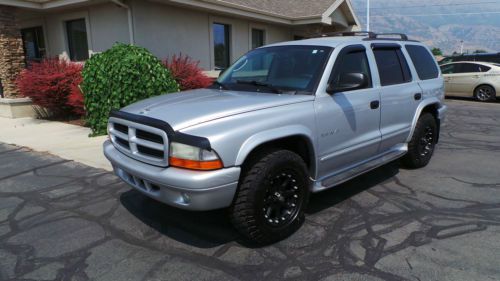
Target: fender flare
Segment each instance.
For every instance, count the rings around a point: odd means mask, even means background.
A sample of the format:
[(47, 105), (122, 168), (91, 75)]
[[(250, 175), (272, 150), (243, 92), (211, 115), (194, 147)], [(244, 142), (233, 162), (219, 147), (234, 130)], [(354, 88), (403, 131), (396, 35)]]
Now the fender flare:
[(428, 106), (433, 105), (438, 105), (438, 107), (441, 107), (442, 101), (435, 97), (430, 97), (432, 98), (427, 98), (423, 101), (421, 102), (417, 108), (416, 113), (413, 119), (410, 133), (408, 137), (406, 143), (410, 142), (413, 136), (418, 120), (419, 119), (421, 115), (423, 110)]
[(313, 132), (305, 126), (301, 125), (290, 125), (286, 126), (272, 129), (259, 132), (249, 137), (244, 141), (239, 150), (235, 162), (235, 166), (241, 166), (244, 162), (250, 153), (257, 147), (262, 144), (275, 140), (288, 137), (298, 136), (303, 137), (309, 142), (310, 147), (309, 151), (313, 154), (309, 156), (311, 161), (311, 168), (315, 170), (316, 164), (316, 160), (314, 148), (314, 140), (315, 140)]

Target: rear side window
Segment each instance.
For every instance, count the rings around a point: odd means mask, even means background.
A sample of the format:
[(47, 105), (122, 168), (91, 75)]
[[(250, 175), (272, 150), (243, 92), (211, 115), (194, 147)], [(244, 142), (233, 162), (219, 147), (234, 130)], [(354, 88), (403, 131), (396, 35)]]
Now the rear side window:
[(482, 72), (486, 72), (490, 70), (491, 68), (489, 67), (477, 64), (470, 63), (467, 63), (463, 64), (460, 72), (463, 73), (471, 73)]
[(398, 48), (382, 48), (378, 49), (374, 49), (374, 54), (376, 59), (380, 80), (382, 86), (392, 85), (406, 83), (411, 81), (411, 76), (409, 68), (407, 63), (400, 49)]
[(439, 76), (439, 72), (433, 58), (429, 52), (425, 47), (416, 45), (407, 45), (406, 48), (415, 67), (418, 75), (421, 80), (425, 80), (437, 78)]

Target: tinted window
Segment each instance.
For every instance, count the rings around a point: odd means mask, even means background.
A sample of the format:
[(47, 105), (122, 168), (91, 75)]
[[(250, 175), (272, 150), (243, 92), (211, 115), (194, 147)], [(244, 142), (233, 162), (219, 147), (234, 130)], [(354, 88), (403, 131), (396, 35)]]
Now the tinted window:
[(434, 61), (434, 59), (426, 48), (422, 46), (412, 45), (407, 45), (406, 48), (416, 69), (418, 75), (421, 80), (424, 80), (436, 78), (440, 75), (437, 67)]
[(266, 43), (265, 42), (264, 38), (265, 32), (264, 30), (256, 29), (252, 29), (252, 49), (254, 49), (262, 46)]
[(88, 48), (87, 35), (85, 19), (79, 19), (66, 22), (66, 27), (68, 43), (70, 58), (73, 61), (82, 61), (88, 59), (89, 55)]
[(327, 47), (313, 46), (281, 46), (277, 47), (266, 47), (253, 50), (242, 57), (230, 67), (219, 77), (218, 82), (233, 90), (256, 92), (257, 91), (271, 91), (269, 87), (261, 86), (264, 84), (283, 91), (297, 91), (311, 93), (315, 88), (322, 74), (327, 61), (331, 52), (331, 48)]
[(335, 86), (338, 86), (340, 79), (344, 75), (348, 73), (360, 73), (364, 74), (367, 78), (369, 82), (365, 88), (372, 88), (371, 78), (371, 74), (367, 57), (365, 51), (357, 51), (348, 53), (337, 59), (339, 64), (336, 64), (332, 74), (332, 78), (330, 83)]
[(411, 81), (411, 77), (408, 65), (400, 49), (375, 49), (374, 52), (376, 60), (381, 83), (382, 86), (398, 84), (405, 83)]
[(441, 66), (441, 72), (444, 74), (451, 74), (456, 73), (457, 65), (458, 64), (449, 64)]
[(460, 73), (470, 73), (485, 72), (489, 71), (491, 68), (486, 66), (480, 65), (478, 64), (466, 63), (461, 65)]
[(225, 24), (213, 23), (214, 49), (214, 57), (215, 69), (219, 70), (227, 68), (230, 64), (230, 26)]

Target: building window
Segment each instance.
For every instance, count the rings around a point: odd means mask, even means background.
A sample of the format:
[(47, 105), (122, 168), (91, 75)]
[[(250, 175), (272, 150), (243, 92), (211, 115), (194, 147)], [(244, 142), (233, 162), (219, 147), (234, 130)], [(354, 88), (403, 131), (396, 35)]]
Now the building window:
[(251, 30), (252, 40), (252, 49), (254, 49), (262, 46), (265, 45), (265, 38), (264, 40), (265, 35), (265, 31), (260, 29), (253, 29)]
[(230, 26), (225, 24), (215, 23), (213, 24), (214, 46), (214, 54), (215, 70), (221, 70), (226, 69), (230, 64)]
[(33, 61), (39, 61), (46, 57), (46, 52), (43, 31), (42, 26), (27, 28), (21, 30), (23, 45), (24, 53), (26, 62)]
[(89, 58), (88, 44), (87, 39), (87, 33), (85, 19), (79, 19), (66, 22), (66, 27), (70, 59), (73, 61), (83, 61)]

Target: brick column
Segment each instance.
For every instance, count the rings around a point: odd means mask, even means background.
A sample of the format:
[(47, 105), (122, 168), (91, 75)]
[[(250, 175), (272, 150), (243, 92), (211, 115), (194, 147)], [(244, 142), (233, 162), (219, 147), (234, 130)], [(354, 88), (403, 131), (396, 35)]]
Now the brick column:
[(3, 88), (4, 97), (15, 97), (18, 95), (18, 91), (15, 82), (16, 77), (25, 66), (21, 32), (16, 22), (16, 9), (12, 7), (0, 5), (0, 78)]

